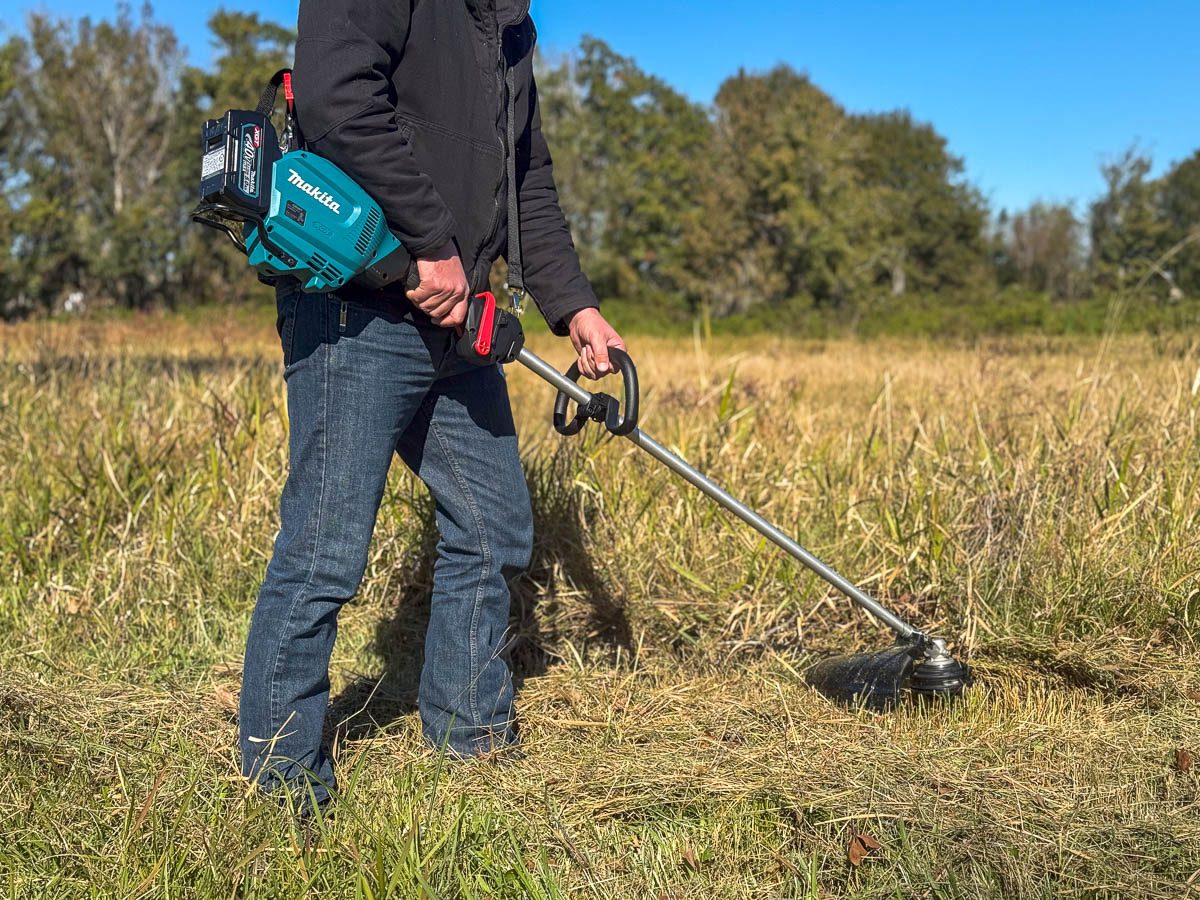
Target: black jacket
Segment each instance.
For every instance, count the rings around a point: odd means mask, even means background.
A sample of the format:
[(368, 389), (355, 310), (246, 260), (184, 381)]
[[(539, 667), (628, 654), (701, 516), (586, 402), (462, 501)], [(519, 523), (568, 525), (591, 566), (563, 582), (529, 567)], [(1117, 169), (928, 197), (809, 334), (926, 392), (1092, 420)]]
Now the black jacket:
[[(505, 161), (507, 110), (505, 76), (511, 66), (515, 79), (517, 165), (524, 274), (527, 287), (556, 334), (565, 333), (567, 318), (580, 309), (599, 305), (583, 273), (557, 195), (550, 154), (542, 132), (532, 61), (536, 32), (528, 13), (529, 0), (300, 0), (294, 78), (300, 129), (312, 150), (341, 167), (381, 204), (393, 232), (417, 257), (455, 239), (473, 290), (485, 290), (492, 262), (507, 251), (507, 183)], [(373, 298), (403, 301), (403, 290), (395, 284)], [(364, 299), (362, 288), (346, 288), (352, 299)]]

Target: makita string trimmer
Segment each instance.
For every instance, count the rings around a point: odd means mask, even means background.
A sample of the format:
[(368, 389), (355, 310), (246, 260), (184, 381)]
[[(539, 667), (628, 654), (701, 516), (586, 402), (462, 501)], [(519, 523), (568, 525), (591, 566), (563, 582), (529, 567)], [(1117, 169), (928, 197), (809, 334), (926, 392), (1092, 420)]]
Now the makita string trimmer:
[[(288, 71), (276, 74), (255, 111), (233, 110), (205, 124), (200, 203), (192, 218), (226, 233), (267, 283), (284, 276), (297, 278), (306, 292), (332, 292), (352, 282), (376, 289), (410, 277), (411, 257), (387, 227), (382, 208), (336, 165), (304, 149), (294, 121), (295, 101)], [(635, 444), (753, 528), (895, 632), (897, 645), (881, 652), (829, 658), (810, 668), (806, 677), (821, 693), (841, 701), (885, 709), (903, 697), (954, 697), (970, 684), (969, 670), (949, 653), (945, 641), (923, 633), (890, 611), (638, 427), (640, 387), (635, 366), (627, 354), (613, 347), (609, 352), (623, 379), (623, 399), (581, 388), (578, 364), (562, 374), (524, 347), (523, 329), (513, 312), (499, 307), (490, 292), (473, 297), (456, 352), (478, 366), (519, 362), (558, 390), (552, 422), (559, 434), (576, 435), (592, 421)], [(281, 140), (270, 120), (279, 86), (283, 86), (287, 103), (286, 123)]]

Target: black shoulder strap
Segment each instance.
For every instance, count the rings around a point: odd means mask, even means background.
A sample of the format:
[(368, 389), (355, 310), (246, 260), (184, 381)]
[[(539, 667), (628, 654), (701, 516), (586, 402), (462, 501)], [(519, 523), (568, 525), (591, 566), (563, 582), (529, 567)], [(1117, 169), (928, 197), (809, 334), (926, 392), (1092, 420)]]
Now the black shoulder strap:
[(522, 253), (519, 203), (519, 187), (517, 173), (516, 92), (515, 69), (509, 66), (506, 73), (507, 111), (506, 171), (508, 211), (508, 237), (506, 258), (508, 269), (506, 288), (510, 294), (512, 308), (519, 316), (526, 293)]
[(284, 68), (275, 73), (261, 95), (256, 111), (261, 115), (270, 117), (275, 107), (278, 90), (283, 83), (285, 76), (290, 76), (293, 71), (289, 68)]
[(304, 147), (304, 141), (296, 120), (295, 105), (292, 82), (292, 69), (284, 68), (275, 73), (263, 93), (256, 109), (257, 113), (269, 119), (273, 114), (279, 87), (283, 86), (286, 99), (285, 126), (281, 136), (281, 149), (288, 153)]

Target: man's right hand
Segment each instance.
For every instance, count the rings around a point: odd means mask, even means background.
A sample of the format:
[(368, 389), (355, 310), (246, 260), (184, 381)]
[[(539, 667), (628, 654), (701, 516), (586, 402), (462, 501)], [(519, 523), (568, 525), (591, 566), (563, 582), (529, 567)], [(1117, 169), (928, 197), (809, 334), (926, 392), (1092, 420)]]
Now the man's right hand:
[(407, 292), (407, 296), (416, 306), (429, 315), (436, 325), (446, 328), (456, 328), (465, 322), (470, 287), (462, 263), (452, 240), (438, 250), (416, 260), (420, 282), (417, 288)]

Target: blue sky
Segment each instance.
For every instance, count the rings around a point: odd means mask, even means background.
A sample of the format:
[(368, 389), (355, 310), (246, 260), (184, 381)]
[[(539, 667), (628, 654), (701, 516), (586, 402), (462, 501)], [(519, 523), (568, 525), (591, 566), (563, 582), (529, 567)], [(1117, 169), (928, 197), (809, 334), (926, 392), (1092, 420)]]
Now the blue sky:
[[(596, 35), (697, 100), (710, 101), (722, 79), (740, 67), (759, 71), (784, 61), (805, 72), (852, 112), (907, 108), (948, 137), (952, 151), (966, 159), (968, 175), (996, 207), (1020, 208), (1035, 199), (1087, 201), (1101, 190), (1098, 165), (1135, 142), (1154, 157), (1157, 170), (1200, 149), (1200, 0), (1040, 0), (853, 2), (849, 0), (743, 0), (739, 3), (551, 0), (533, 0), (543, 52), (569, 51), (584, 33)], [(175, 26), (197, 62), (209, 58), (204, 20), (220, 3), (207, 0), (156, 3), (158, 16)], [(116, 7), (112, 0), (39, 0), (32, 6), (64, 15), (106, 16)], [(289, 23), (295, 20), (296, 0), (229, 0), (224, 4)], [(0, 18), (7, 28), (17, 28), (30, 2), (0, 0)]]

